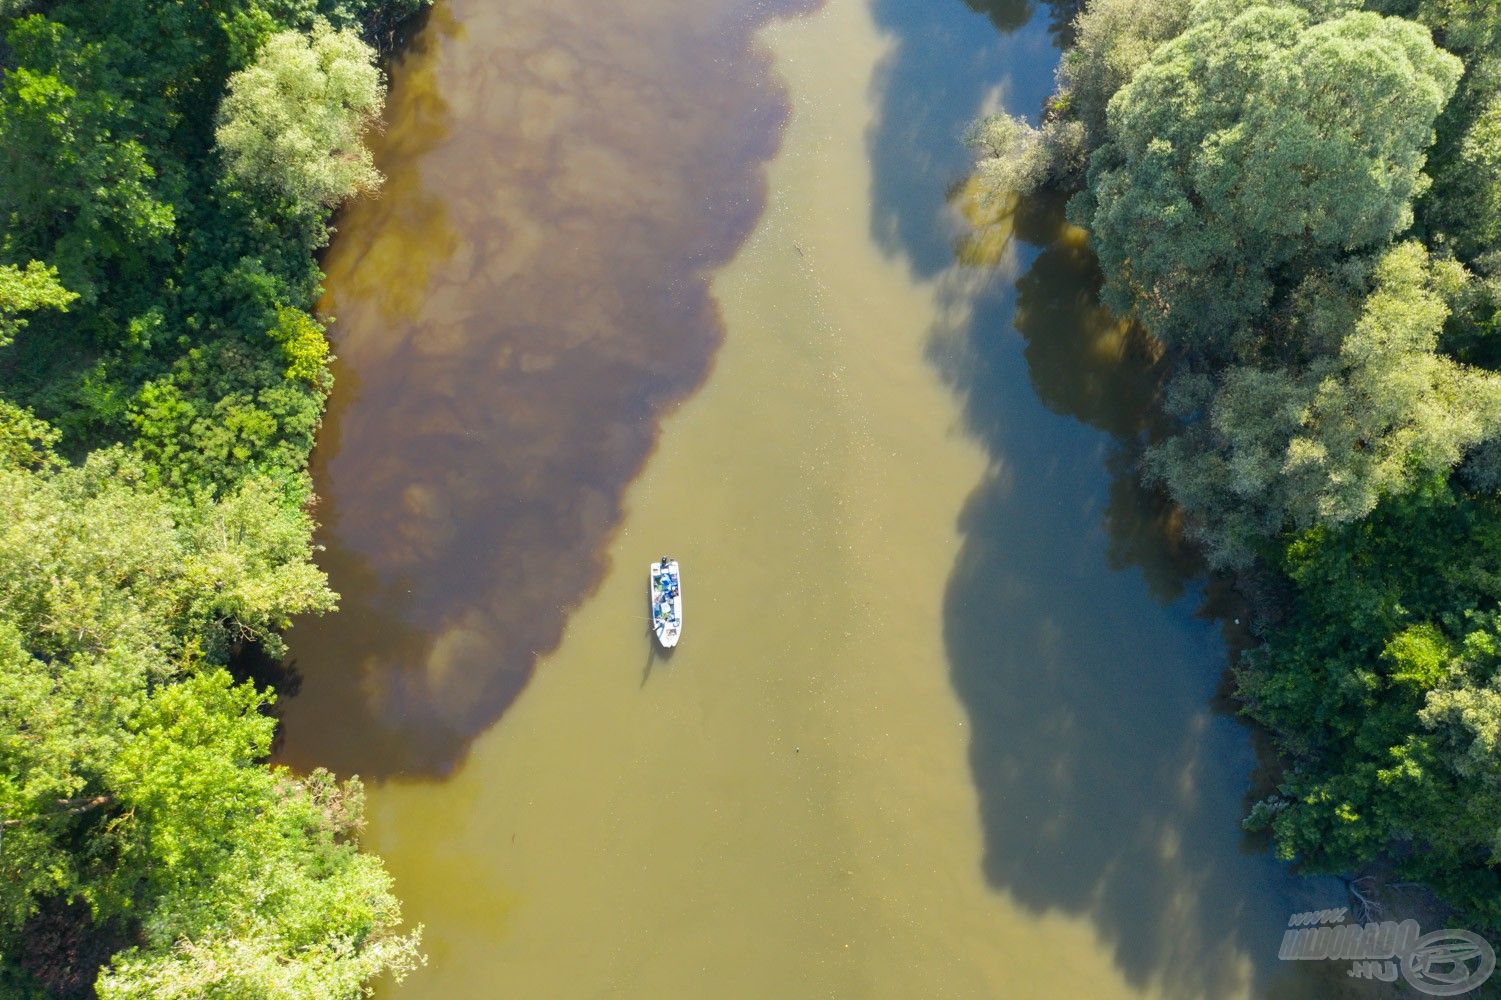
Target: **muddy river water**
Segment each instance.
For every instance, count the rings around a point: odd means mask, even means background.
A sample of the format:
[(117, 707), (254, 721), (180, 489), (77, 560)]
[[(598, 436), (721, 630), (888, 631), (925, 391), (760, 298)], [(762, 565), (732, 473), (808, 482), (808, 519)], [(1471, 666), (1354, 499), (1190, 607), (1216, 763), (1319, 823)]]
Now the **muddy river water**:
[[(1034, 113), (1050, 86), (1067, 10), (1015, 0), (798, 0), (441, 0), (394, 71), (388, 126), (376, 143), (385, 189), (345, 213), (325, 264), (339, 379), (315, 462), (324, 563), (343, 598), (340, 614), (298, 624), (291, 638), (301, 690), (283, 700), (283, 760), (364, 775), (371, 786), (369, 845), (386, 857), (412, 921), (425, 924), (429, 967), (382, 994), (394, 998), (1329, 997), (1339, 986), (1275, 958), (1289, 913), (1343, 903), (1336, 883), (1297, 880), (1238, 829), (1257, 767), (1249, 733), (1218, 694), (1226, 658), (1218, 597), (1204, 589), (1169, 512), (1135, 486), (1131, 470), (1160, 376), (1152, 350), (1098, 309), (1088, 245), (1049, 198), (983, 212), (979, 234), (961, 236), (964, 123), (989, 106)], [(670, 656), (653, 649), (645, 619), (645, 569), (665, 551), (683, 564), (686, 632)]]

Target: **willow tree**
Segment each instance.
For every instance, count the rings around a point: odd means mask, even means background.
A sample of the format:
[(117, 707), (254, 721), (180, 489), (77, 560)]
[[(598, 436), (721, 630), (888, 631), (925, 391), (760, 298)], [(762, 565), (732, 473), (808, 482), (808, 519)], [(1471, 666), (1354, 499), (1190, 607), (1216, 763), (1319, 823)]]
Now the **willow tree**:
[(1345, 524), (1369, 514), (1383, 496), (1403, 494), (1421, 480), (1453, 469), (1471, 447), (1501, 430), (1501, 376), (1458, 363), (1439, 351), (1439, 336), (1450, 313), (1443, 294), (1462, 278), (1451, 267), (1435, 266), (1419, 243), (1404, 243), (1384, 255), (1374, 272), (1374, 288), (1337, 350), (1299, 365), (1229, 365), (1215, 377), (1181, 376), (1171, 398), (1188, 427), (1148, 452), (1148, 468), (1193, 515), (1213, 561), (1224, 566), (1242, 563), (1253, 553), (1256, 539), (1292, 527)]
[(357, 193), (375, 188), (382, 180), (364, 143), (365, 134), (376, 125), (386, 90), (372, 50), (352, 29), (336, 30), (320, 18), (310, 34), (287, 30), (269, 36), (251, 65), (231, 76), (220, 109), (216, 138), (230, 175), (243, 183), (281, 193), (297, 207), (322, 211)]
[(1235, 337), (1266, 318), (1285, 274), (1332, 266), (1352, 253), (1375, 250), (1412, 224), (1412, 199), (1427, 183), (1422, 171), (1435, 120), (1462, 75), (1460, 60), (1436, 48), (1426, 28), (1402, 19), (1355, 11), (1321, 22), (1299, 6), (1205, 3), (1187, 31), (1157, 49), (1109, 104), (1107, 141), (1093, 155), (1088, 189), (1072, 205), (1073, 216), (1091, 231), (1106, 279), (1105, 301), (1120, 314), (1136, 314), (1160, 339), (1223, 355)]
[(1151, 57), (1158, 46), (1179, 34), (1187, 25), (1195, 0), (1092, 0), (1075, 21), (1075, 42), (1064, 56), (1058, 71), (1059, 93), (1057, 100), (1083, 125), (1094, 147), (1104, 141), (1106, 134), (1106, 111), (1111, 99)]

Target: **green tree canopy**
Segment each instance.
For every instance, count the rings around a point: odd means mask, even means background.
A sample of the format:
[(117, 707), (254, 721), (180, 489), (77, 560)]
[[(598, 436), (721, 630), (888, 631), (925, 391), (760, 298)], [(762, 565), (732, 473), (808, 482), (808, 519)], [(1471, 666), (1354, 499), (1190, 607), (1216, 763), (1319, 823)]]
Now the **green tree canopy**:
[(1065, 54), (1059, 68), (1059, 99), (1087, 131), (1092, 149), (1106, 139), (1106, 113), (1110, 100), (1152, 56), (1158, 46), (1178, 35), (1187, 25), (1196, 0), (1095, 0), (1087, 5), (1075, 21), (1075, 42)]
[(1494, 498), (1466, 499), (1434, 482), (1404, 498), (1384, 502), (1368, 519), (1336, 530), (1316, 529), (1296, 536), (1279, 563), (1297, 590), (1287, 618), (1246, 658), (1236, 675), (1250, 714), (1273, 729), (1290, 765), (1278, 793), (1258, 806), (1248, 824), (1272, 826), (1280, 855), (1319, 872), (1347, 872), (1391, 852), (1398, 871), (1431, 884), (1484, 927), (1501, 924), (1501, 794), (1496, 755), (1498, 670), (1501, 666), (1501, 511)]
[(231, 76), (220, 110), (216, 137), (230, 175), (250, 185), (279, 192), (294, 203), (327, 209), (355, 193), (372, 189), (381, 181), (363, 141), (365, 133), (376, 124), (385, 89), (371, 49), (351, 30), (336, 30), (320, 19), (309, 36), (295, 31), (280, 32), (268, 38), (252, 65)]
[(119, 93), (123, 85), (107, 62), (101, 44), (84, 41), (64, 25), (34, 14), (17, 22), (8, 36), (18, 65), (6, 72), (0, 87), (0, 218), (6, 222), (0, 249), (13, 259), (41, 258), (55, 264), (65, 284), (91, 303), (98, 301), (104, 284), (149, 283), (149, 269), (169, 256), (176, 215), (157, 190), (157, 173), (142, 145), (131, 137), (131, 104)]
[(43, 897), (81, 897), (99, 920), (129, 916), (144, 923), (141, 944), (119, 956), (101, 984), (102, 995), (122, 997), (356, 997), (369, 977), (412, 967), (416, 938), (398, 933), (399, 911), (380, 861), (356, 851), (360, 789), (319, 775), (305, 781), (263, 766), (276, 721), (260, 711), (270, 697), (203, 661), (224, 657), (226, 644), (248, 639), (274, 643), (291, 614), (326, 611), (334, 599), (308, 558), (307, 529), (273, 491), (252, 480), (221, 502), (192, 505), (148, 488), (133, 459), (118, 451), (94, 455), (82, 467), (44, 470), (0, 469), (0, 834), (0, 955)]
[(384, 97), (379, 73), (357, 29), (390, 42), (392, 25), (423, 0), (56, 0), (0, 4), (0, 334), (8, 398), (0, 399), (0, 993), (17, 983), (74, 996), (91, 985), (108, 997), (356, 998), (374, 977), (407, 971), (418, 958), (379, 860), (358, 850), (362, 789), (320, 773), (301, 778), (265, 764), (275, 724), (266, 710), (273, 694), (233, 680), (227, 669), (241, 650), (280, 656), (292, 615), (328, 611), (335, 600), (313, 562), (306, 463), (331, 379), (322, 324), (310, 314), (321, 279), (314, 252), (326, 242), (328, 207), (377, 179), (361, 141)]
[(1233, 336), (1267, 316), (1280, 274), (1330, 266), (1344, 254), (1376, 247), (1411, 224), (1411, 198), (1425, 184), (1421, 171), (1436, 117), (1458, 82), (1462, 64), (1434, 46), (1425, 28), (1402, 19), (1354, 11), (1324, 22), (1293, 6), (1206, 4), (1189, 30), (1158, 48), (1109, 105), (1109, 140), (1094, 153), (1088, 190), (1072, 211), (1091, 230), (1106, 278), (1105, 299), (1117, 312), (1138, 314), (1153, 332), (1167, 341), (1223, 352)]
[(1316, 355), (1300, 368), (1232, 364), (1218, 373), (1214, 383), (1202, 376), (1181, 376), (1174, 388), (1174, 406), (1190, 421), (1186, 430), (1149, 451), (1148, 468), (1184, 507), (1195, 513), (1213, 562), (1222, 565), (1242, 564), (1255, 552), (1256, 540), (1274, 535), (1290, 524), (1301, 528), (1348, 523), (1370, 513), (1382, 497), (1404, 493), (1425, 479), (1449, 472), (1475, 444), (1501, 429), (1501, 376), (1462, 365), (1438, 352), (1439, 336), (1449, 312), (1441, 290), (1457, 279), (1450, 268), (1435, 268), (1421, 244), (1406, 243), (1390, 251), (1375, 268), (1374, 286), (1351, 330), (1334, 352)]
[(235, 686), (221, 669), (195, 675), (183, 683), (163, 688), (134, 715), (110, 774), (126, 807), (152, 829), (145, 875), (154, 907), (144, 922), (144, 943), (118, 954), (99, 979), (98, 994), (105, 1000), (196, 1000), (207, 996), (227, 1000), (345, 1000), (369, 994), (365, 983), (385, 973), (399, 980), (419, 963), (418, 930), (400, 934), (400, 909), (380, 860), (358, 852), (353, 841), (362, 824), (362, 792), (357, 779), (339, 786), (323, 771), (306, 780), (255, 764), (268, 753), (275, 721), (257, 711), (266, 699), (248, 685)]
[(79, 297), (58, 282), (57, 270), (33, 259), (24, 269), (11, 265), (0, 265), (0, 347), (6, 346), (27, 323), (23, 314), (43, 308), (65, 311), (70, 303)]

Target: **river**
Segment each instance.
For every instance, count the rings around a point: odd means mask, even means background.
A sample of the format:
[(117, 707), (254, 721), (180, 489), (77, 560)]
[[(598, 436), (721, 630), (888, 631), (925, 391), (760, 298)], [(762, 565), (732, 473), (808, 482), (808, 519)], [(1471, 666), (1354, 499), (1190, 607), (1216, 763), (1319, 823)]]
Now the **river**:
[[(1338, 883), (1299, 880), (1238, 829), (1258, 766), (1249, 734), (1220, 695), (1230, 604), (1204, 589), (1170, 512), (1136, 486), (1131, 468), (1161, 375), (1151, 348), (1099, 310), (1087, 244), (1051, 198), (984, 214), (979, 236), (962, 239), (963, 125), (987, 106), (1035, 112), (1050, 87), (1063, 16), (1027, 2), (830, 0), (819, 9), (747, 0), (588, 2), (441, 0), (394, 71), (388, 127), (376, 142), (385, 190), (345, 212), (325, 264), (339, 380), (315, 460), (323, 561), (344, 601), (339, 615), (297, 623), (280, 756), (300, 768), (324, 764), (371, 780), (368, 845), (386, 858), (432, 961), (389, 997), (1336, 997), (1340, 982), (1275, 960), (1289, 914), (1344, 902)], [(686, 629), (678, 650), (656, 651), (645, 626), (645, 569), (663, 551), (683, 563)]]

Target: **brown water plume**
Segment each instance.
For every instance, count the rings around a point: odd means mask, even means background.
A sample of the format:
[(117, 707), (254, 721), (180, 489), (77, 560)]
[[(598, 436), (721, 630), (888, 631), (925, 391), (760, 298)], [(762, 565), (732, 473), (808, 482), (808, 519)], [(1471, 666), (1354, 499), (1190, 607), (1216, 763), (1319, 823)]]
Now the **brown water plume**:
[(299, 694), (284, 700), (282, 758), (299, 767), (322, 765), (372, 778), (444, 776), (521, 691), (539, 656), (557, 646), (568, 616), (605, 572), (604, 548), (621, 517), (621, 496), (653, 447), (660, 418), (705, 379), (722, 334), (707, 277), (735, 253), (765, 201), (762, 167), (774, 152), (788, 111), (785, 96), (753, 35), (768, 19), (812, 5), (810, 0), (633, 0), (629, 5), (549, 0), (442, 0), (393, 71), (386, 130), (374, 140), (377, 164), (388, 178), (382, 192), (349, 208), (325, 260), (337, 382), (314, 463), (324, 564), (342, 598), (339, 614), (298, 622), (290, 637)]

